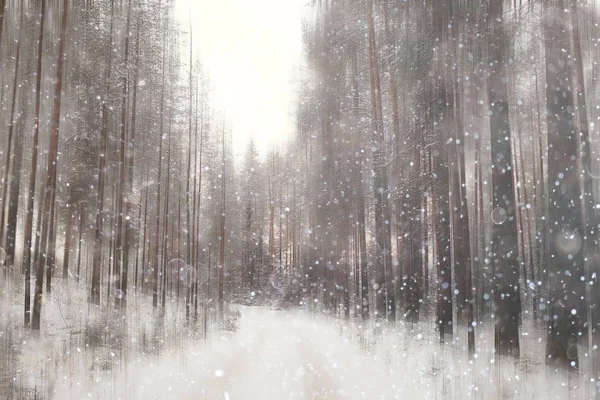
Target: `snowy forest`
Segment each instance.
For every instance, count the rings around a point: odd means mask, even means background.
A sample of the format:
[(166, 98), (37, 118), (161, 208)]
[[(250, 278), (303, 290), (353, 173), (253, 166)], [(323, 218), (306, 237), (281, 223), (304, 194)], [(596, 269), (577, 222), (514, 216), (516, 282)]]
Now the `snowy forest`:
[(294, 77), (293, 134), (261, 150), (251, 137), (240, 152), (233, 151), (238, 141), (227, 115), (213, 99), (214, 83), (195, 42), (196, 21), (175, 11), (178, 4), (204, 3), (185, 0), (0, 0), (0, 399), (600, 399), (600, 65), (600, 0), (302, 0), (300, 59)]

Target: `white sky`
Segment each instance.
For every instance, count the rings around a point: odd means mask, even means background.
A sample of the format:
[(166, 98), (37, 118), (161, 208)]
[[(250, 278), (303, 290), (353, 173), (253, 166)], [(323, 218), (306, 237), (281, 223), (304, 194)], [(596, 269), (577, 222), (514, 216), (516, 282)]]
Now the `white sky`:
[(296, 69), (301, 59), (301, 22), (304, 0), (176, 0), (176, 11), (182, 26), (187, 32), (191, 16), (194, 41), (194, 52), (200, 55), (205, 70), (210, 78), (213, 101), (218, 110), (223, 111), (233, 130), (234, 150), (236, 154), (243, 153), (247, 141), (253, 136), (261, 153), (289, 138), (295, 127), (294, 106), (296, 99), (295, 91)]

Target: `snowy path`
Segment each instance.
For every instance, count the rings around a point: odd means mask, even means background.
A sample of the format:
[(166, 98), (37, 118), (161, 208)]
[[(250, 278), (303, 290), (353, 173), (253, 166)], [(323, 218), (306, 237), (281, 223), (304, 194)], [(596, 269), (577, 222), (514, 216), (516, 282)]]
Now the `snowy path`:
[(360, 356), (355, 344), (343, 339), (339, 332), (335, 332), (334, 325), (320, 323), (304, 314), (289, 314), (257, 308), (243, 310), (239, 331), (235, 334), (221, 333), (207, 349), (194, 349), (186, 355), (186, 365), (173, 365), (170, 358), (150, 367), (144, 367), (142, 387), (138, 387), (138, 395), (142, 398), (247, 399), (372, 399), (393, 397), (391, 391), (391, 379), (383, 364)]

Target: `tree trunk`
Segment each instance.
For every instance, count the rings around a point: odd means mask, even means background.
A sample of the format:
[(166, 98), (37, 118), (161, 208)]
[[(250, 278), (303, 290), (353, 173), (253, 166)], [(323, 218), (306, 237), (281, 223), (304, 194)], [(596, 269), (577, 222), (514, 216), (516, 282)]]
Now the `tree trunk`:
[[(110, 85), (112, 70), (112, 57), (111, 55), (105, 75), (105, 96), (102, 105), (102, 126), (101, 130), (102, 142), (102, 152), (99, 158), (99, 170), (97, 204), (95, 230), (91, 290), (89, 301), (96, 305), (100, 306), (100, 285), (101, 281), (100, 274), (103, 244), (103, 224), (104, 202), (107, 173), (106, 169), (109, 146), (108, 121), (108, 104), (110, 89)], [(111, 18), (109, 39), (110, 41), (109, 45), (112, 50), (114, 11), (114, 0), (111, 0)]]
[(164, 116), (165, 94), (165, 86), (166, 68), (165, 64), (166, 54), (166, 33), (163, 37), (162, 62), (162, 78), (161, 89), (160, 112), (159, 150), (157, 185), (157, 200), (155, 221), (156, 229), (155, 228), (156, 239), (154, 248), (152, 264), (153, 264), (153, 307), (158, 308), (158, 279), (159, 257), (160, 235), (160, 221), (161, 187), (162, 156), (164, 129)]
[[(6, 259), (5, 263), (14, 271), (16, 270), (16, 259), (15, 257), (16, 247), (17, 225), (19, 198), (21, 179), (24, 131), (23, 127), (26, 117), (26, 111), (23, 111), (19, 123), (19, 127), (17, 136), (15, 140), (14, 159), (12, 163), (12, 171), (11, 176), (12, 183), (9, 192), (8, 212), (6, 222), (7, 226), (6, 237)], [(21, 109), (26, 110), (28, 98), (24, 95), (21, 95)]]
[(189, 318), (190, 314), (191, 289), (192, 285), (189, 272), (192, 264), (192, 213), (190, 209), (191, 203), (190, 183), (192, 179), (191, 177), (192, 155), (192, 125), (193, 107), (193, 80), (192, 76), (193, 64), (193, 36), (192, 23), (190, 17), (190, 32), (189, 85), (189, 100), (188, 153), (188, 165), (186, 187), (186, 222), (187, 220), (186, 249), (187, 268), (186, 275), (186, 318)]
[(475, 350), (473, 318), (473, 298), (471, 274), (471, 247), (466, 185), (465, 142), (464, 130), (462, 126), (462, 117), (459, 100), (459, 92), (455, 89), (455, 119), (457, 127), (455, 133), (454, 144), (450, 147), (453, 158), (451, 169), (452, 175), (451, 179), (452, 185), (452, 207), (453, 211), (452, 226), (452, 235), (454, 255), (454, 264), (456, 280), (456, 286), (460, 292), (456, 299), (458, 308), (457, 315), (461, 328), (465, 326), (467, 330), (469, 354), (474, 354)]
[(520, 352), (518, 329), (521, 308), (519, 282), (517, 217), (517, 208), (513, 178), (511, 140), (509, 121), (508, 85), (506, 77), (506, 53), (508, 45), (504, 37), (502, 22), (503, 9), (501, 0), (489, 3), (488, 16), (492, 34), (490, 49), (493, 67), (488, 83), (488, 93), (491, 113), (490, 118), (490, 125), (492, 160), (492, 246), (495, 286), (495, 343), (496, 353), (500, 355), (510, 355), (518, 357)]
[[(24, 321), (25, 326), (28, 326), (30, 322), (31, 293), (31, 264), (34, 203), (36, 183), (39, 137), (39, 121), (41, 98), (41, 86), (43, 51), (43, 44), (45, 20), (46, 8), (46, 0), (41, 0), (40, 29), (38, 37), (37, 65), (35, 94), (36, 98), (35, 107), (32, 156), (29, 184), (27, 199), (26, 218), (24, 230), (24, 244), (23, 248), (24, 254), (25, 284)], [(4, 0), (0, 0), (0, 6), (3, 10), (3, 4)], [(0, 24), (0, 35), (1, 33), (1, 22)]]
[(123, 256), (124, 243), (128, 239), (123, 237), (123, 214), (129, 217), (127, 213), (129, 207), (127, 203), (131, 200), (132, 190), (125, 191), (125, 185), (130, 184), (127, 173), (128, 166), (127, 162), (131, 159), (129, 153), (133, 152), (133, 147), (127, 146), (127, 111), (128, 89), (128, 78), (129, 42), (132, 0), (128, 0), (128, 6), (124, 50), (124, 58), (125, 72), (122, 79), (121, 108), (120, 136), (119, 165), (119, 179), (117, 183), (116, 209), (117, 211), (115, 248), (115, 268), (114, 272), (115, 280), (115, 307), (125, 308), (125, 303), (126, 293), (123, 289), (122, 281), (127, 274), (127, 265), (123, 263), (124, 254)]
[[(166, 303), (166, 289), (169, 275), (167, 270), (168, 258), (168, 250), (172, 250), (173, 246), (169, 247), (168, 238), (169, 240), (169, 223), (170, 209), (169, 207), (171, 190), (170, 186), (171, 168), (171, 130), (169, 128), (168, 139), (166, 174), (165, 197), (165, 204), (163, 220), (163, 226), (162, 263), (162, 270), (161, 301), (161, 305), (164, 317), (165, 313)], [(171, 113), (169, 120), (169, 127), (171, 127), (172, 117)]]
[(77, 260), (77, 268), (76, 281), (78, 284), (80, 279), (81, 265), (81, 261), (82, 243), (84, 235), (85, 218), (84, 207), (83, 205), (80, 205), (79, 216), (79, 224), (78, 233), (79, 237), (78, 241)]
[[(204, 114), (202, 109), (200, 124), (200, 139), (199, 158), (198, 163), (199, 167), (198, 174), (198, 189), (194, 193), (194, 215), (195, 227), (194, 242), (199, 237), (201, 209), (202, 172), (203, 139), (204, 135), (203, 127), (204, 121)], [(194, 288), (194, 318), (197, 319), (198, 305), (199, 268), (200, 270), (199, 255), (200, 246), (197, 242), (196, 247), (195, 263), (196, 277)], [(195, 127), (196, 147), (194, 155), (195, 163), (198, 155), (198, 114), (199, 80), (197, 79)], [(196, 174), (194, 177), (194, 188), (196, 185), (195, 180)], [(198, 206), (196, 208), (196, 197), (198, 202), (197, 201)], [(196, 172), (196, 164), (194, 168)]]
[[(373, 7), (372, 0), (368, 0), (368, 22), (370, 86), (372, 109), (372, 118), (374, 125), (373, 148), (374, 189), (375, 205), (375, 234), (377, 246), (377, 262), (376, 283), (378, 287), (376, 295), (377, 316), (395, 321), (395, 302), (392, 282), (393, 278), (392, 269), (390, 219), (390, 214), (388, 202), (388, 189), (387, 174), (385, 165), (384, 136), (381, 93), (375, 30), (373, 14)], [(415, 310), (418, 314), (418, 305)]]
[[(125, 224), (125, 237), (123, 241), (123, 265), (121, 290), (122, 290), (121, 308), (125, 309), (127, 305), (127, 299), (129, 280), (129, 262), (131, 243), (134, 233), (132, 217), (134, 210), (134, 206), (132, 197), (134, 193), (133, 186), (135, 159), (136, 132), (137, 92), (137, 88), (139, 84), (140, 34), (141, 27), (139, 24), (137, 28), (135, 51), (136, 57), (133, 80), (133, 90), (131, 110), (131, 125), (126, 154), (126, 185), (125, 189), (127, 198), (125, 204), (125, 213), (126, 217)], [(134, 287), (137, 287), (137, 279), (138, 275), (137, 262), (137, 252), (134, 279)], [(130, 26), (131, 10), (131, 0), (130, 0), (127, 25)], [(138, 218), (138, 224), (139, 224), (141, 213), (141, 198), (140, 200)]]
[[(69, 273), (69, 261), (71, 246), (72, 227), (74, 222), (74, 218), (75, 214), (67, 215), (65, 238), (64, 252), (63, 259), (63, 271), (62, 275), (63, 279), (68, 279)], [(68, 214), (72, 214), (69, 211)]]
[[(2, 192), (0, 198), (0, 247), (7, 248), (8, 222), (7, 216), (10, 200), (9, 198), (10, 194), (9, 190), (15, 183), (18, 187), (19, 183), (12, 178), (11, 173), (13, 171), (12, 164), (14, 156), (12, 152), (16, 112), (16, 104), (18, 85), (18, 80), (20, 64), (20, 56), (25, 29), (24, 24), (24, 18), (25, 12), (22, 5), (20, 12), (19, 35), (16, 52), (14, 76), (13, 81), (11, 107), (8, 134), (6, 150), (4, 156), (4, 162), (2, 182)], [(12, 261), (9, 259), (5, 261), (5, 277), (8, 272), (8, 264)]]
[(0, 42), (1, 42), (3, 30), (3, 26), (6, 3), (6, 0), (0, 0)]
[(225, 159), (225, 130), (223, 126), (222, 139), (222, 164), (223, 168), (222, 175), (222, 199), (221, 197), (222, 204), (220, 238), (220, 255), (218, 281), (218, 304), (221, 321), (223, 321), (223, 309), (224, 293), (223, 293), (225, 253), (225, 216), (226, 210), (225, 206), (226, 184), (226, 176), (225, 172), (226, 168)]
[(586, 319), (585, 301), (579, 298), (585, 289), (584, 284), (579, 278), (584, 275), (583, 254), (581, 247), (583, 228), (581, 221), (581, 189), (578, 172), (578, 142), (571, 110), (574, 108), (573, 92), (569, 88), (572, 84), (571, 52), (563, 50), (570, 48), (569, 31), (563, 18), (564, 2), (560, 0), (547, 0), (544, 4), (545, 14), (549, 15), (544, 26), (546, 58), (546, 93), (549, 159), (548, 164), (548, 180), (555, 183), (549, 190), (548, 213), (549, 278), (550, 292), (548, 330), (546, 353), (546, 362), (554, 364), (559, 364), (573, 369), (578, 368), (579, 364), (577, 345), (578, 333), (583, 332)]
[(355, 278), (357, 282), (357, 294), (360, 302), (359, 311), (364, 321), (369, 318), (369, 300), (368, 265), (366, 243), (365, 201), (364, 199), (363, 178), (364, 155), (361, 151), (359, 128), (360, 121), (359, 112), (360, 96), (358, 60), (358, 51), (355, 45), (353, 51), (353, 89), (354, 125), (356, 140), (354, 152), (355, 158), (355, 162), (353, 166), (353, 186), (356, 190), (357, 232), (357, 242), (358, 270)]
[[(58, 139), (60, 118), (62, 87), (62, 79), (66, 40), (66, 34), (68, 10), (68, 0), (63, 0), (63, 10), (61, 22), (60, 39), (58, 51), (57, 76), (55, 82), (54, 99), (48, 158), (48, 167), (46, 183), (44, 191), (43, 208), (43, 214), (53, 216), (51, 210), (55, 208), (53, 202), (56, 186), (56, 174), (58, 146)], [(48, 237), (54, 237), (53, 232), (48, 232), (50, 223), (49, 219), (45, 219), (42, 225), (40, 250), (42, 254), (37, 265), (34, 305), (32, 321), (32, 329), (36, 330), (40, 330), (40, 322), (42, 302), (42, 283), (44, 268), (47, 267), (45, 254)]]
[[(584, 233), (582, 248), (584, 261), (585, 279), (589, 283), (586, 287), (586, 297), (589, 303), (586, 312), (587, 322), (588, 350), (589, 354), (597, 353), (597, 347), (600, 343), (600, 332), (597, 325), (600, 320), (600, 291), (598, 287), (600, 272), (600, 257), (598, 253), (599, 236), (597, 226), (599, 215), (594, 199), (594, 188), (592, 176), (593, 159), (595, 155), (590, 140), (585, 85), (585, 78), (583, 64), (583, 55), (581, 45), (581, 36), (579, 22), (578, 1), (571, 1), (571, 13), (573, 32), (573, 45), (575, 61), (576, 95), (577, 113), (578, 118), (577, 125), (581, 158), (579, 175), (581, 180), (580, 184), (583, 190), (582, 197), (581, 222)], [(600, 358), (597, 354), (593, 359), (593, 370), (600, 371)]]
[[(452, 261), (451, 246), (451, 219), (450, 210), (452, 206), (449, 197), (450, 189), (448, 159), (448, 151), (443, 143), (439, 143), (434, 152), (433, 161), (434, 165), (433, 170), (437, 178), (433, 182), (435, 197), (435, 211), (437, 228), (436, 233), (436, 247), (438, 270), (438, 321), (440, 337), (440, 342), (452, 341), (454, 332), (453, 309)], [(421, 123), (426, 123), (432, 117), (425, 114)], [(441, 125), (448, 116), (442, 114), (442, 119), (436, 122)], [(418, 252), (420, 248), (413, 244), (411, 252)], [(442, 95), (442, 102), (448, 105), (448, 100)], [(439, 89), (435, 90), (433, 96), (439, 96)], [(447, 111), (445, 104), (442, 111)], [(412, 186), (417, 184), (411, 181)], [(410, 232), (415, 232), (414, 227)], [(416, 212), (414, 217), (418, 217)]]

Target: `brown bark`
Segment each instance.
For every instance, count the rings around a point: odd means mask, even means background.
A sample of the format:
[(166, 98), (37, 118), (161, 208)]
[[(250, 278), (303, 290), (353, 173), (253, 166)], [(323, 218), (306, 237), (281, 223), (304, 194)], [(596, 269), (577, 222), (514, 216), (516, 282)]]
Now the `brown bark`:
[(357, 273), (355, 277), (357, 289), (357, 295), (360, 303), (359, 308), (360, 315), (365, 320), (369, 318), (369, 302), (368, 265), (366, 243), (365, 205), (363, 185), (363, 172), (364, 158), (360, 150), (359, 129), (360, 118), (359, 113), (360, 92), (359, 81), (358, 58), (358, 51), (355, 45), (353, 49), (353, 96), (354, 118), (356, 141), (356, 146), (354, 150), (355, 160), (353, 167), (353, 185), (356, 191), (357, 232), (356, 236), (357, 240)]
[(222, 164), (223, 168), (222, 175), (222, 199), (221, 197), (222, 204), (220, 238), (220, 255), (218, 279), (218, 305), (221, 321), (223, 318), (223, 307), (224, 295), (223, 290), (225, 262), (225, 214), (226, 210), (225, 206), (226, 184), (226, 176), (225, 172), (226, 167), (225, 160), (225, 130), (223, 126), (222, 139)]
[[(384, 138), (380, 76), (378, 65), (378, 58), (372, 0), (368, 0), (367, 14), (368, 24), (370, 87), (372, 112), (372, 120), (374, 124), (373, 145), (374, 192), (375, 200), (375, 232), (377, 247), (377, 262), (376, 281), (378, 288), (376, 292), (376, 308), (379, 317), (395, 320), (395, 303), (392, 282), (393, 278), (392, 274), (391, 249), (390, 215), (388, 201), (388, 188), (387, 175), (385, 167)], [(414, 311), (418, 314), (418, 306)]]
[[(139, 81), (139, 68), (140, 50), (139, 50), (141, 26), (138, 25), (136, 34), (135, 57), (136, 57), (134, 70), (133, 83), (133, 90), (131, 110), (131, 125), (126, 154), (126, 184), (125, 191), (128, 198), (125, 204), (125, 212), (126, 218), (123, 245), (123, 260), (122, 283), (121, 288), (123, 295), (120, 306), (124, 309), (127, 305), (127, 297), (129, 286), (130, 253), (131, 243), (134, 234), (132, 215), (134, 211), (133, 196), (133, 183), (135, 160), (136, 129), (137, 97)], [(137, 251), (136, 256), (134, 280), (134, 287), (137, 286), (138, 269), (137, 268)], [(127, 25), (130, 25), (131, 2), (128, 11), (128, 20)], [(139, 224), (141, 213), (141, 198), (140, 200), (138, 218), (138, 224)], [(141, 24), (141, 17), (139, 23)]]
[(508, 46), (502, 24), (503, 7), (501, 2), (491, 2), (488, 11), (488, 23), (492, 29), (491, 52), (493, 68), (488, 84), (488, 93), (491, 111), (490, 122), (492, 161), (492, 240), (495, 294), (495, 345), (497, 354), (519, 357), (520, 352), (518, 327), (521, 308), (519, 281), (517, 211), (512, 165), (511, 132), (509, 122), (508, 86), (506, 75), (507, 50)]
[(572, 369), (579, 368), (579, 357), (577, 347), (578, 333), (585, 330), (586, 317), (585, 300), (580, 298), (585, 289), (584, 283), (579, 278), (584, 275), (584, 259), (580, 241), (585, 234), (581, 219), (581, 188), (578, 165), (579, 161), (578, 141), (572, 111), (574, 104), (573, 92), (567, 88), (572, 85), (572, 67), (570, 51), (563, 51), (570, 48), (569, 31), (562, 16), (565, 5), (563, 0), (548, 0), (543, 3), (547, 19), (544, 26), (546, 65), (546, 96), (549, 158), (548, 163), (548, 178), (550, 182), (558, 182), (549, 190), (548, 213), (549, 280), (550, 290), (548, 331), (546, 354), (546, 363), (557, 364)]
[[(24, 38), (24, 11), (22, 6), (20, 12), (19, 35), (15, 59), (15, 65), (13, 81), (10, 117), (6, 150), (4, 156), (3, 176), (1, 181), (2, 187), (2, 192), (0, 196), (0, 247), (7, 248), (6, 241), (8, 233), (8, 221), (7, 219), (10, 200), (9, 198), (10, 194), (9, 190), (14, 184), (19, 185), (19, 182), (12, 179), (13, 165), (15, 154), (13, 154), (13, 147), (15, 126), (17, 93), (19, 80), (18, 80), (20, 64), (20, 57), (22, 45)], [(4, 271), (5, 277), (8, 272), (8, 264), (13, 261), (8, 258), (5, 262)]]
[[(102, 115), (102, 126), (101, 130), (102, 142), (102, 152), (99, 158), (98, 179), (97, 204), (94, 240), (93, 259), (91, 289), (89, 301), (96, 305), (100, 305), (100, 273), (102, 257), (103, 240), (102, 236), (103, 232), (103, 220), (105, 189), (107, 174), (106, 168), (109, 146), (108, 121), (108, 95), (110, 92), (110, 85), (112, 70), (112, 57), (111, 55), (104, 77), (106, 89), (101, 111)], [(109, 40), (109, 45), (112, 50), (114, 14), (114, 0), (111, 0), (111, 18)]]
[(63, 264), (62, 279), (68, 279), (69, 275), (69, 261), (71, 248), (72, 230), (75, 215), (68, 212), (69, 215), (67, 216), (65, 237), (65, 241), (63, 257)]
[(79, 239), (78, 239), (77, 262), (77, 267), (76, 280), (79, 284), (81, 269), (81, 258), (82, 248), (81, 250), (84, 234), (85, 219), (84, 206), (80, 204), (79, 217), (79, 224), (78, 233)]
[(161, 183), (162, 161), (163, 139), (164, 131), (164, 116), (165, 94), (165, 85), (166, 67), (165, 63), (166, 55), (166, 33), (163, 37), (162, 64), (162, 78), (161, 89), (160, 112), (159, 148), (159, 152), (157, 184), (157, 197), (155, 221), (156, 230), (155, 228), (156, 239), (154, 247), (152, 264), (153, 266), (153, 307), (158, 308), (158, 277), (159, 257), (160, 235)]
[[(188, 163), (186, 187), (186, 218), (187, 222), (186, 229), (186, 256), (188, 272), (192, 264), (192, 255), (193, 251), (192, 242), (192, 214), (190, 209), (191, 205), (190, 180), (192, 180), (191, 176), (192, 156), (192, 131), (193, 101), (193, 80), (192, 76), (193, 64), (193, 34), (191, 19), (190, 20), (190, 32), (189, 85), (189, 105), (188, 148)], [(190, 314), (191, 291), (192, 283), (189, 274), (187, 272), (186, 287), (186, 318), (189, 318)]]
[[(127, 113), (128, 87), (128, 72), (124, 72), (122, 79), (121, 108), (120, 137), (119, 162), (119, 178), (117, 182), (116, 206), (115, 253), (115, 265), (113, 273), (115, 280), (115, 307), (121, 307), (122, 310), (126, 305), (126, 293), (123, 289), (122, 281), (128, 273), (127, 266), (123, 262), (123, 254), (124, 242), (127, 241), (127, 237), (123, 238), (123, 215), (127, 213), (128, 206), (127, 204), (131, 200), (132, 190), (125, 191), (125, 186), (129, 184), (126, 179), (129, 159), (129, 153), (134, 150), (127, 145)], [(129, 52), (129, 44), (131, 13), (132, 1), (128, 0), (128, 6), (124, 50), (124, 63), (126, 71), (128, 70)]]
[[(167, 157), (166, 174), (165, 197), (165, 204), (163, 220), (162, 261), (162, 269), (161, 298), (161, 304), (164, 317), (164, 315), (166, 304), (166, 286), (167, 288), (169, 274), (167, 270), (168, 258), (168, 250), (173, 250), (173, 245), (169, 249), (168, 242), (169, 236), (170, 196), (171, 190), (170, 186), (171, 168), (171, 132), (169, 129), (168, 138)], [(171, 127), (172, 117), (172, 112), (169, 119), (169, 127)]]
[[(589, 302), (586, 312), (587, 325), (588, 353), (593, 354), (598, 351), (593, 349), (600, 344), (600, 332), (598, 332), (598, 321), (600, 321), (600, 291), (598, 287), (600, 272), (600, 258), (597, 254), (598, 250), (599, 238), (597, 226), (599, 215), (594, 199), (594, 189), (593, 180), (591, 175), (593, 166), (593, 151), (589, 132), (584, 71), (578, 8), (578, 1), (571, 1), (571, 14), (573, 33), (574, 67), (574, 73), (576, 93), (576, 107), (578, 135), (581, 158), (579, 166), (580, 185), (582, 189), (581, 207), (581, 222), (584, 234), (583, 238), (582, 249), (584, 260), (584, 269), (586, 281), (591, 283), (586, 286), (586, 297)], [(600, 371), (600, 357), (596, 356), (593, 361), (593, 370)]]
[[(43, 207), (43, 214), (48, 214), (52, 217), (54, 206), (53, 201), (56, 188), (56, 175), (58, 144), (62, 89), (62, 81), (65, 49), (66, 43), (66, 34), (68, 10), (68, 0), (63, 0), (63, 9), (61, 22), (60, 39), (58, 51), (57, 76), (56, 75), (52, 121), (50, 135), (50, 141), (48, 157), (48, 170), (44, 192)], [(40, 248), (41, 250), (41, 256), (37, 264), (35, 292), (33, 315), (32, 320), (32, 329), (39, 330), (42, 304), (42, 281), (44, 268), (47, 267), (45, 254), (48, 237), (53, 238), (53, 232), (49, 232), (50, 221), (47, 219), (42, 223)]]
[[(31, 296), (31, 256), (34, 203), (38, 154), (39, 136), (39, 121), (41, 98), (41, 86), (43, 51), (43, 44), (45, 20), (46, 8), (46, 0), (41, 0), (40, 29), (38, 37), (36, 80), (35, 94), (36, 98), (34, 116), (33, 146), (32, 150), (31, 169), (27, 199), (26, 218), (24, 230), (24, 247), (25, 291), (24, 314), (24, 322), (25, 326), (29, 326), (30, 320)], [(0, 0), (1, 7), (4, 0)]]
[(6, 0), (0, 0), (0, 42), (2, 38), (3, 28), (4, 17), (6, 4)]

